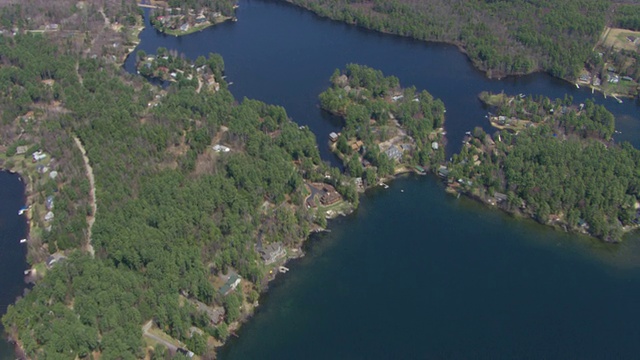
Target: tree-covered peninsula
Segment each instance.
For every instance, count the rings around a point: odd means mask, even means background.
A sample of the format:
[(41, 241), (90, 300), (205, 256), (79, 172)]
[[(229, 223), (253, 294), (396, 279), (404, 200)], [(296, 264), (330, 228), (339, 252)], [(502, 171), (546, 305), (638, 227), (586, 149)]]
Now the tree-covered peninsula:
[[(291, 121), (283, 108), (248, 99), (237, 102), (226, 88), (221, 58), (215, 55), (203, 60), (202, 72), (220, 86), (201, 86), (185, 78), (165, 90), (150, 85), (143, 77), (125, 75), (105, 57), (89, 58), (52, 43), (45, 35), (0, 36), (0, 62), (2, 137), (2, 168), (28, 172), (33, 185), (29, 194), (31, 223), (41, 224), (29, 239), (29, 258), (38, 281), (32, 290), (8, 310), (2, 322), (29, 358), (77, 358), (128, 359), (161, 356), (168, 349), (182, 348), (200, 355), (213, 356), (214, 346), (219, 345), (253, 308), (264, 285), (287, 257), (295, 256), (308, 233), (327, 224), (324, 216), (347, 198), (357, 201), (354, 183), (321, 161), (313, 133)], [(309, 184), (319, 186), (332, 205), (309, 208), (304, 204), (311, 191)], [(95, 198), (82, 157), (84, 148), (95, 177)], [(97, 212), (89, 205), (95, 201)]]
[(490, 120), (495, 127), (502, 129), (491, 136), (478, 127), (469, 135), (460, 153), (454, 156), (448, 169), (442, 169), (441, 175), (448, 177), (451, 189), (466, 193), (511, 212), (531, 217), (542, 223), (556, 226), (567, 230), (589, 234), (607, 241), (619, 241), (624, 232), (637, 227), (639, 218), (640, 180), (640, 152), (627, 143), (619, 145), (610, 141), (614, 131), (614, 117), (604, 108), (589, 101), (575, 106), (570, 98), (553, 101), (543, 97), (535, 98), (483, 93), (481, 98), (495, 107)]
[(331, 78), (332, 86), (320, 95), (320, 102), (323, 109), (341, 117), (345, 124), (340, 134), (332, 134), (332, 149), (342, 159), (349, 174), (353, 177), (362, 177), (367, 186), (376, 184), (377, 180), (400, 172), (426, 168), (428, 169), (444, 160), (443, 129), (445, 111), (443, 102), (434, 98), (426, 91), (419, 92), (413, 87), (404, 89), (400, 87), (399, 80), (393, 76), (385, 77), (381, 71), (357, 64), (349, 64), (344, 71), (336, 70)]

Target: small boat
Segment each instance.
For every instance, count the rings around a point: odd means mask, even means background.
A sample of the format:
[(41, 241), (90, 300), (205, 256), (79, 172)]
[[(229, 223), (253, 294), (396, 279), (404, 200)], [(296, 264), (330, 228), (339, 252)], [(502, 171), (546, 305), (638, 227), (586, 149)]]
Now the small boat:
[(575, 84), (576, 88), (580, 89), (578, 88), (580, 88), (578, 84), (577, 83)]
[(472, 134), (470, 133), (472, 132), (468, 131), (466, 132), (465, 133), (465, 134), (470, 136)]
[(29, 210), (29, 207), (25, 206), (23, 207), (18, 211), (18, 215), (22, 215), (27, 211)]
[(20, 240), (20, 243), (26, 243), (27, 239), (25, 238), (24, 238)]

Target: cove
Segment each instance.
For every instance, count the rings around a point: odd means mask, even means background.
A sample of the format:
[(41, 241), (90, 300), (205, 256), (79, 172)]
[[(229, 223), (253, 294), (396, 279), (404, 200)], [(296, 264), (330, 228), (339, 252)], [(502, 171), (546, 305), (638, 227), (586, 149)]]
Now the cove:
[[(26, 247), (18, 241), (27, 236), (28, 228), (25, 217), (17, 214), (24, 204), (24, 184), (18, 175), (0, 171), (0, 290), (0, 316), (6, 313), (7, 307), (15, 301), (17, 296), (21, 295), (25, 287), (24, 278), (24, 271), (27, 267), (26, 258)], [(0, 343), (0, 359), (15, 359), (14, 347), (3, 339)], [(0, 323), (0, 333), (4, 334), (4, 329)]]
[(494, 132), (485, 118), (487, 111), (477, 97), (481, 91), (504, 92), (511, 94), (542, 95), (555, 99), (570, 95), (578, 103), (590, 99), (605, 105), (616, 117), (617, 130), (623, 132), (614, 138), (618, 141), (629, 141), (640, 148), (640, 109), (636, 100), (626, 99), (622, 105), (610, 98), (604, 99), (601, 95), (541, 73), (495, 80), (488, 79), (471, 65), (468, 59), (455, 46), (423, 42), (397, 36), (381, 34), (321, 18), (307, 11), (281, 1), (269, 0), (241, 0), (237, 10), (238, 22), (227, 22), (184, 37), (176, 37), (158, 33), (148, 22), (149, 11), (145, 10), (147, 26), (140, 35), (141, 43), (124, 64), (126, 70), (135, 74), (135, 51), (141, 49), (154, 54), (158, 46), (173, 49), (191, 59), (214, 52), (223, 55), (228, 82), (233, 82), (229, 89), (239, 101), (245, 97), (284, 106), (292, 119), (301, 125), (307, 125), (317, 136), (321, 154), (325, 160), (335, 160), (325, 145), (329, 133), (341, 127), (340, 121), (325, 114), (318, 108), (318, 94), (326, 89), (332, 72), (348, 63), (358, 63), (380, 69), (387, 75), (397, 76), (405, 87), (412, 86), (426, 90), (444, 102), (447, 112), (445, 125), (450, 144), (447, 148), (449, 155), (459, 150), (463, 134), (479, 125), (490, 133)]
[(517, 220), (496, 210), (490, 210), (471, 200), (446, 195), (441, 184), (428, 177), (413, 177), (396, 180), (388, 190), (374, 190), (375, 194), (363, 197), (357, 214), (332, 223), (332, 232), (313, 237), (308, 241), (307, 256), (288, 265), (291, 271), (277, 279), (263, 297), (257, 313), (221, 351), (220, 359), (569, 359), (633, 358), (640, 348), (637, 339), (640, 327), (635, 320), (640, 316), (640, 264), (637, 234), (627, 238), (625, 243), (617, 247), (558, 232), (526, 220)]

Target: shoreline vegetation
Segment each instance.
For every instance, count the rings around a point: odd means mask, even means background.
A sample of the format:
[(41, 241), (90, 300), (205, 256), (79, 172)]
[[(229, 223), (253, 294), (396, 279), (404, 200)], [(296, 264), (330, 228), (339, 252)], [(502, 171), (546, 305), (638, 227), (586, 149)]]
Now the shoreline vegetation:
[[(602, 0), (574, 0), (562, 2), (544, 1), (533, 3), (525, 1), (510, 2), (508, 8), (499, 2), (483, 2), (463, 1), (455, 4), (444, 0), (421, 3), (406, 0), (392, 1), (388, 0), (351, 3), (332, 0), (284, 0), (289, 3), (311, 11), (319, 16), (380, 32), (404, 36), (420, 40), (452, 44), (467, 56), (476, 68), (484, 72), (488, 78), (499, 78), (541, 71), (574, 84), (589, 85), (595, 90), (617, 98), (637, 96), (640, 73), (637, 50), (640, 42), (634, 32), (640, 29), (640, 6)], [(609, 36), (610, 28), (604, 26), (619, 27), (626, 36)]]

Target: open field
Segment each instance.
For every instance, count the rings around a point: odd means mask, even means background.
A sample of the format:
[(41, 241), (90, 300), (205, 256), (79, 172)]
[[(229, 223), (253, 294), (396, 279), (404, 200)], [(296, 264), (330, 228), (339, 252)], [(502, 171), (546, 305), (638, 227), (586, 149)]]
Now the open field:
[[(612, 48), (615, 50), (636, 50), (640, 42), (640, 32), (617, 28), (610, 28), (606, 27), (601, 40), (602, 46), (606, 48)], [(638, 40), (632, 41), (628, 38), (634, 38)]]

